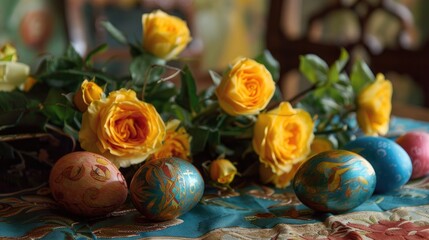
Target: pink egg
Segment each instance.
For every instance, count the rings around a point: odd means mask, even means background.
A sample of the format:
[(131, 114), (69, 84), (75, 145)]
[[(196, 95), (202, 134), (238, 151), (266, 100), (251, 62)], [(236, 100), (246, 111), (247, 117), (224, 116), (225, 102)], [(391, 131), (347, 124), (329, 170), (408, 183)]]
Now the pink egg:
[(420, 131), (411, 131), (413, 132), (408, 132), (398, 138), (396, 142), (407, 152), (411, 159), (413, 168), (411, 179), (415, 179), (429, 174), (429, 133), (424, 132)]
[(62, 157), (56, 162), (51, 171), (49, 181), (51, 191), (54, 198), (63, 208), (74, 214), (82, 216), (102, 216), (112, 212), (124, 203), (127, 197), (128, 191), (127, 185), (123, 176), (116, 166), (103, 156), (88, 152), (73, 152)]

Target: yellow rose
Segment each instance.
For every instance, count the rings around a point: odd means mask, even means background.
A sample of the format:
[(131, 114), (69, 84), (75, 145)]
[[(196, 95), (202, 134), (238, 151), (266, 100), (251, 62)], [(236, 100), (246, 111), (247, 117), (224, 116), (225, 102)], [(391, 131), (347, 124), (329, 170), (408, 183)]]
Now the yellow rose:
[(25, 64), (17, 62), (4, 61), (0, 61), (0, 91), (12, 91), (18, 87), (25, 82), (29, 74), (30, 70), (29, 66)]
[(303, 162), (299, 162), (299, 163), (294, 164), (289, 172), (282, 173), (279, 175), (275, 174), (270, 167), (268, 167), (262, 164), (260, 164), (259, 168), (259, 172), (260, 180), (265, 184), (272, 183), (278, 188), (285, 188), (290, 185), (290, 184), (299, 168)]
[(390, 81), (385, 79), (383, 74), (377, 74), (375, 82), (369, 85), (362, 90), (359, 94), (357, 101), (357, 121), (359, 126), (366, 135), (383, 135), (387, 133), (389, 128), (390, 117), (392, 106), (391, 100), (392, 98), (392, 85)]
[(224, 75), (220, 84), (216, 89), (216, 94), (220, 105), (223, 110), (232, 116), (257, 114), (267, 106), (275, 91), (275, 84), (269, 71), (265, 67), (265, 66), (251, 59), (244, 58), (237, 60), (230, 71)]
[(152, 105), (138, 100), (134, 91), (122, 89), (110, 93), (108, 97), (92, 102), (89, 106), (87, 111), (83, 114), (82, 125), (79, 134), (79, 140), (82, 148), (88, 151), (100, 154), (106, 157), (118, 166), (124, 167), (144, 161), (148, 156), (156, 151), (162, 145), (166, 132), (164, 123), (157, 111)]
[(104, 95), (104, 90), (100, 87), (94, 82), (93, 81), (89, 82), (88, 80), (84, 80), (81, 85), (80, 89), (75, 93), (74, 98), (73, 100), (74, 104), (79, 111), (84, 112), (86, 111), (91, 102), (101, 99)]
[(259, 161), (271, 168), (272, 172), (278, 175), (290, 172), (295, 164), (302, 162), (310, 152), (310, 147), (314, 136), (313, 131), (314, 123), (309, 113), (301, 109), (293, 109), (289, 102), (282, 102), (279, 107), (268, 112), (259, 114), (258, 118), (255, 124), (252, 142), (254, 150), (259, 156)]
[(158, 10), (151, 13), (142, 15), (143, 37), (143, 48), (147, 51), (158, 57), (166, 60), (170, 60), (180, 54), (191, 40), (190, 32), (185, 21), (177, 17), (169, 15), (160, 10)]
[(237, 170), (236, 168), (229, 160), (225, 159), (218, 159), (213, 161), (210, 165), (209, 170), (210, 174), (210, 178), (214, 181), (221, 184), (227, 184), (231, 183), (234, 179), (235, 175), (237, 174)]
[(183, 159), (191, 162), (191, 157), (190, 146), (191, 136), (187, 133), (185, 128), (181, 127), (179, 128), (180, 121), (176, 119), (167, 122), (166, 127), (166, 136), (163, 144), (161, 148), (156, 151), (151, 157), (151, 159), (165, 158), (170, 157), (175, 157)]

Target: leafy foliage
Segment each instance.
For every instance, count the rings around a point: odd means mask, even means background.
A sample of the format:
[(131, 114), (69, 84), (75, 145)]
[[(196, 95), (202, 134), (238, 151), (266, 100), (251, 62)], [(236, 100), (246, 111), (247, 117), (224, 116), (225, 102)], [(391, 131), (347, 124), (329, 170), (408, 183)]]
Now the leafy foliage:
[(340, 146), (354, 138), (355, 136), (353, 132), (357, 128), (351, 125), (350, 119), (350, 115), (356, 111), (356, 104), (355, 100), (361, 90), (370, 83), (374, 81), (374, 75), (364, 61), (358, 61), (352, 64), (350, 76), (346, 71), (346, 67), (348, 63), (349, 56), (346, 50), (342, 49), (339, 58), (328, 68), (328, 64), (319, 57), (312, 54), (305, 55), (300, 57), (300, 72), (313, 84), (311, 90), (297, 105), (302, 108), (306, 109), (311, 115), (317, 117), (316, 134), (323, 135), (337, 139)]

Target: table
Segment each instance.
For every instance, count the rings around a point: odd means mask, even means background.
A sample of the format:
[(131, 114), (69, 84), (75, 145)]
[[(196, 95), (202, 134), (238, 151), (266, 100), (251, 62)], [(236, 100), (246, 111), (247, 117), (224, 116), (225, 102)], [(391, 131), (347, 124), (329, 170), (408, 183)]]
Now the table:
[[(137, 212), (129, 201), (108, 217), (84, 219), (68, 215), (62, 211), (51, 197), (48, 186), (44, 185), (14, 193), (0, 195), (0, 239), (139, 239), (143, 238), (164, 239), (307, 239), (429, 239), (429, 176), (408, 183), (402, 188), (396, 191), (380, 195), (375, 194), (362, 205), (346, 213), (336, 215), (317, 213), (301, 204), (290, 188), (282, 190), (252, 183), (233, 192), (219, 193), (208, 188), (202, 200), (194, 209), (176, 219), (164, 222), (148, 222)], [(393, 138), (409, 130), (429, 131), (429, 123), (403, 118), (393, 117), (390, 137)]]

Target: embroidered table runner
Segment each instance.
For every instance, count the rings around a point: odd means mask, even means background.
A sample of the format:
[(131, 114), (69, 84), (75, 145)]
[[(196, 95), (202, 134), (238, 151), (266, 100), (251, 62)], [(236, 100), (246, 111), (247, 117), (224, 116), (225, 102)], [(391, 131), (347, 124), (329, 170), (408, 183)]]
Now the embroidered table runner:
[[(301, 204), (293, 192), (291, 188), (281, 190), (252, 183), (233, 192), (221, 193), (208, 189), (200, 203), (192, 210), (176, 219), (164, 222), (152, 222), (145, 220), (129, 201), (111, 215), (102, 218), (84, 219), (66, 214), (54, 201), (46, 184), (32, 189), (27, 189), (19, 192), (0, 195), (0, 239), (139, 239), (147, 237), (163, 239), (203, 238), (218, 239), (227, 237), (229, 239), (388, 239), (429, 239), (429, 176), (408, 183), (399, 190), (381, 195), (376, 194), (363, 204), (349, 212), (335, 215), (317, 213)], [(429, 123), (400, 118), (393, 118), (389, 137), (393, 138), (409, 130), (429, 131)]]

